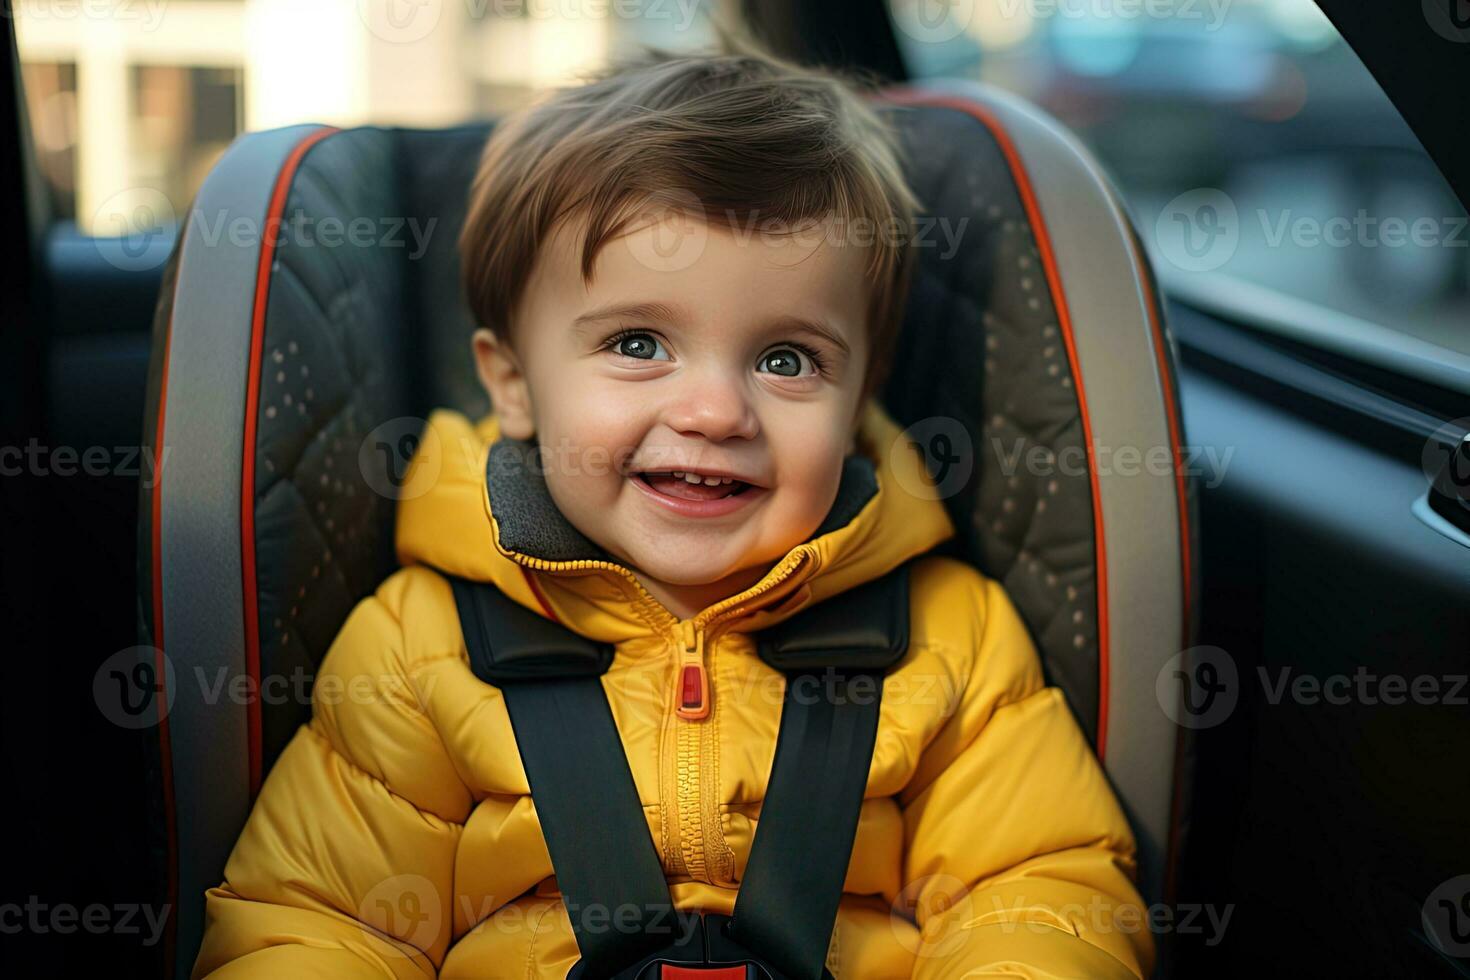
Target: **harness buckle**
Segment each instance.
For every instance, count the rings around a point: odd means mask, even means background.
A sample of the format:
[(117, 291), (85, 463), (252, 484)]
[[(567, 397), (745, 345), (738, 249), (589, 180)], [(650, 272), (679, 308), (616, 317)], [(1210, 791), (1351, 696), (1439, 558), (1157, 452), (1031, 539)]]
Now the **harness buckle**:
[[(729, 928), (732, 917), (721, 913), (685, 911), (676, 913), (679, 924), (678, 936), (674, 941), (605, 980), (783, 980), (783, 976), (761, 958), (742, 947), (730, 937)], [(568, 975), (568, 980), (604, 980), (587, 976), (580, 960)]]
[(660, 980), (758, 980), (752, 965), (718, 966), (683, 966), (666, 963), (660, 965)]

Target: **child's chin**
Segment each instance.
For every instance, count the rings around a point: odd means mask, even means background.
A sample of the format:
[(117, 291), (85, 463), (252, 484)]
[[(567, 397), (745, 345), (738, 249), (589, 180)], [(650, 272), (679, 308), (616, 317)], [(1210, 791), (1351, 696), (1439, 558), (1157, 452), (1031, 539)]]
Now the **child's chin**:
[(671, 548), (663, 551), (655, 558), (639, 563), (640, 570), (668, 585), (687, 586), (709, 585), (719, 581), (729, 574), (729, 568), (712, 560), (709, 548), (692, 548), (687, 551), (679, 548)]

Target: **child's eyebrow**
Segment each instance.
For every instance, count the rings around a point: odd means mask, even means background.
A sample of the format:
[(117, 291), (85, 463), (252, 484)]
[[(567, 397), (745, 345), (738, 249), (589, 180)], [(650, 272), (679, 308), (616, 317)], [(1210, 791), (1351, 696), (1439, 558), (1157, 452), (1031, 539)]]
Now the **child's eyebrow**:
[(657, 320), (665, 322), (677, 322), (680, 318), (680, 312), (666, 304), (658, 302), (642, 302), (629, 304), (618, 303), (602, 307), (579, 315), (573, 321), (573, 326), (578, 327), (591, 322), (615, 318), (632, 318)]
[[(581, 314), (573, 320), (573, 328), (580, 328), (598, 321), (616, 318), (630, 318), (671, 322), (678, 322), (681, 318), (680, 311), (666, 304), (658, 302), (642, 302), (633, 304), (616, 303)], [(794, 315), (785, 315), (774, 318), (764, 328), (771, 331), (785, 330), (801, 332), (820, 337), (835, 346), (845, 354), (851, 354), (850, 346), (837, 330), (821, 321)]]
[(845, 354), (851, 354), (850, 346), (837, 330), (821, 321), (793, 315), (780, 316), (771, 322), (770, 328), (774, 330), (788, 330), (811, 334), (824, 339), (835, 346)]

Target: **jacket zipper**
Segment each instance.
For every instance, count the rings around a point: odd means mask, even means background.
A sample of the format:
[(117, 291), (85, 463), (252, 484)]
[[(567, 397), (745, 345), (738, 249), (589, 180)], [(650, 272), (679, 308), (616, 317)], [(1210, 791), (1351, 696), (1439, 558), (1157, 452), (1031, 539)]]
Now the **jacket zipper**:
[[(662, 610), (680, 650), (675, 679), (675, 716), (689, 722), (707, 720), (713, 709), (708, 666), (705, 662), (706, 640), (714, 624), (739, 613), (736, 608), (771, 590), (789, 578), (804, 561), (816, 559), (811, 549), (798, 549), (775, 570), (775, 576), (759, 588), (725, 599), (690, 620), (679, 620), (656, 600), (624, 565), (593, 559), (553, 562), (514, 552), (510, 553), (515, 560), (531, 568), (550, 571), (588, 569), (612, 570), (630, 581), (651, 609)], [(678, 828), (674, 847), (676, 854), (665, 854), (664, 866), (682, 871), (696, 881), (710, 881), (706, 827), (718, 828), (718, 802), (705, 793), (704, 774), (711, 765), (714, 749), (710, 725), (675, 723), (673, 824)]]
[(676, 802), (675, 825), (679, 828), (677, 841), (685, 872), (695, 881), (726, 884), (733, 874), (733, 868), (727, 867), (724, 851), (710, 844), (721, 839), (717, 793), (705, 785), (712, 777), (716, 747), (713, 725), (688, 723), (706, 721), (713, 711), (706, 650), (713, 654), (715, 625), (738, 614), (739, 608), (787, 580), (810, 554), (804, 551), (792, 556), (763, 587), (723, 601), (696, 617), (682, 622), (682, 645), (677, 683), (676, 721)]
[(773, 589), (789, 578), (804, 561), (815, 558), (811, 549), (799, 548), (774, 570), (775, 576), (760, 587), (723, 600), (690, 620), (679, 620), (660, 603), (624, 565), (593, 559), (579, 559), (567, 561), (550, 561), (518, 552), (506, 552), (518, 563), (537, 570), (558, 571), (597, 569), (613, 571), (630, 581), (650, 609), (659, 610), (680, 646), (679, 668), (675, 674), (675, 697), (676, 713), (680, 718), (693, 721), (707, 718), (712, 708), (707, 665), (705, 661), (706, 637), (712, 624), (733, 614), (730, 610)]

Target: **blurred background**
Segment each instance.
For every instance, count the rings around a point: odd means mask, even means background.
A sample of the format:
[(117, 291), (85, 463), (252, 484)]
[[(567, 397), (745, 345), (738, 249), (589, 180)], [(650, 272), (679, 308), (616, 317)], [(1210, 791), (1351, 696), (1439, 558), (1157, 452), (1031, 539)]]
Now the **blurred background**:
[[(981, 78), (1037, 102), (1074, 128), (1113, 172), (1171, 290), (1203, 302), (1222, 295), (1277, 316), (1355, 318), (1464, 353), (1470, 350), (1470, 236), (1461, 207), (1378, 86), (1311, 0), (890, 0), (895, 32), (911, 75)], [(120, 4), (33, 0), (16, 4), (19, 49), (37, 156), (48, 183), (52, 214), (83, 235), (132, 236), (173, 242), (173, 224), (214, 162), (237, 133), (302, 122), (435, 126), (502, 113), (644, 42), (690, 51), (712, 44), (716, 0), (170, 0)], [(1175, 223), (1198, 217), (1194, 246), (1170, 237)], [(1208, 248), (1221, 220), (1237, 231), (1226, 250)]]

